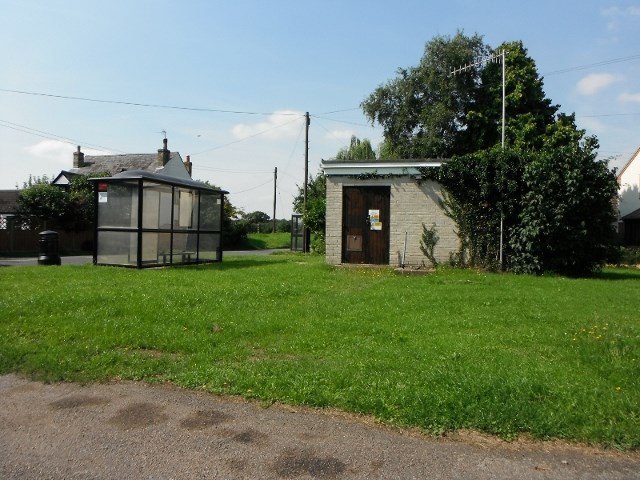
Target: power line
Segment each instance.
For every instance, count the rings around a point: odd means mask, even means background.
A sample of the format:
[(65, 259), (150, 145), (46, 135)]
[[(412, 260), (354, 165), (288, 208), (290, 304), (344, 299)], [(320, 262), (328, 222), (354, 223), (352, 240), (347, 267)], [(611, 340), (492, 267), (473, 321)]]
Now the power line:
[(620, 116), (631, 116), (640, 115), (640, 111), (635, 113), (618, 113), (604, 114), (582, 115), (576, 114), (576, 117), (583, 118), (607, 117)]
[(152, 104), (111, 100), (98, 99), (83, 97), (61, 95), (38, 92), (33, 92), (0, 88), (0, 92), (12, 93), (25, 95), (38, 96), (61, 99), (91, 102), (97, 103), (114, 104), (142, 107), (153, 108), (171, 109), (193, 111), (250, 115), (264, 115), (266, 116), (277, 115), (285, 116), (300, 115), (292, 112), (258, 112), (238, 111), (198, 107), (188, 107), (157, 104)]
[(26, 126), (0, 119), (0, 126), (43, 138), (47, 139), (54, 140), (73, 145), (79, 145), (79, 144), (99, 150), (109, 153), (114, 151), (124, 153), (123, 151), (111, 148), (80, 141), (61, 136), (53, 133), (39, 130)]
[(318, 115), (311, 114), (310, 116), (315, 119), (319, 119), (333, 122), (346, 124), (358, 126), (363, 127), (369, 127), (369, 125), (367, 125), (359, 123), (346, 121), (323, 117)]
[(256, 133), (228, 143), (211, 148), (206, 150), (191, 154), (191, 156), (201, 155), (201, 154), (216, 150), (238, 143), (242, 142), (249, 139), (263, 134), (275, 129), (283, 127), (298, 120), (298, 117), (288, 122), (274, 126), (265, 130)]
[(272, 171), (260, 170), (235, 170), (223, 169), (211, 167), (204, 167), (198, 166), (198, 169), (201, 170), (214, 171), (226, 173), (249, 174), (259, 174), (272, 173)]
[(326, 112), (321, 113), (318, 115), (327, 115), (336, 113), (340, 113), (350, 111), (358, 110), (361, 108), (357, 107), (352, 107), (354, 108), (349, 108), (345, 109), (337, 110)]
[(287, 175), (288, 175), (288, 171), (295, 152), (298, 146), (299, 141), (305, 124), (301, 124), (299, 131), (288, 159), (286, 164), (281, 174), (283, 173)]
[(270, 179), (264, 183), (261, 184), (251, 188), (245, 190), (233, 192), (230, 192), (230, 195), (233, 195), (243, 193), (254, 190), (272, 182), (272, 179)]
[(566, 68), (545, 73), (541, 76), (546, 76), (565, 73), (592, 68), (594, 67), (607, 65), (629, 61), (638, 60), (640, 59), (640, 54), (614, 59), (612, 59), (585, 65)]

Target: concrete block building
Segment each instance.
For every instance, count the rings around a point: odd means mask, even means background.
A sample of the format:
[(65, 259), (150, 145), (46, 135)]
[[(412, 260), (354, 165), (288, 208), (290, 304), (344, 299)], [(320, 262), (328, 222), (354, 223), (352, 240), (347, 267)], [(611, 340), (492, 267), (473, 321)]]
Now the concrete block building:
[(326, 178), (326, 261), (331, 264), (377, 264), (417, 268), (430, 263), (419, 247), (424, 225), (428, 228), (435, 227), (439, 238), (433, 253), (439, 262), (446, 262), (458, 248), (458, 241), (453, 220), (445, 215), (441, 202), (442, 198), (441, 187), (437, 182), (421, 180), (418, 167), (440, 167), (442, 160), (350, 161), (327, 160), (322, 162), (322, 168)]

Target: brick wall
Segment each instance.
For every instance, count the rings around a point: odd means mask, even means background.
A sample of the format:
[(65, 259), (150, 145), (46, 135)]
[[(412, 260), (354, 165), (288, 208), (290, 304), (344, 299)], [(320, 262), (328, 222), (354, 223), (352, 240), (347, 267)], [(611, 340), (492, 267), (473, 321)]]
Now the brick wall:
[(410, 176), (394, 177), (386, 179), (357, 180), (349, 177), (327, 176), (326, 245), (326, 261), (331, 264), (340, 264), (342, 259), (342, 186), (390, 186), (390, 265), (401, 266), (404, 249), (406, 231), (406, 243), (405, 266), (419, 266), (423, 263), (430, 264), (419, 248), (422, 234), (422, 223), (428, 228), (435, 224), (439, 237), (434, 253), (439, 262), (447, 262), (450, 254), (458, 249), (458, 239), (454, 230), (455, 224), (444, 212), (440, 205), (441, 198), (440, 185), (431, 181), (424, 181), (420, 184)]

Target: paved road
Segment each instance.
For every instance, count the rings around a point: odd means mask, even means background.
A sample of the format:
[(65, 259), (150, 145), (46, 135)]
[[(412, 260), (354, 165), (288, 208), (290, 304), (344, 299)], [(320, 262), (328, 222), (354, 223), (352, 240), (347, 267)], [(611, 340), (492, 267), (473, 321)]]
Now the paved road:
[[(37, 257), (24, 257), (8, 258), (0, 257), (0, 266), (30, 266), (37, 265)], [(269, 255), (278, 252), (288, 252), (288, 249), (264, 249), (262, 250), (225, 251), (223, 255), (226, 256), (262, 255)], [(88, 255), (89, 256), (61, 256), (61, 265), (80, 265), (90, 263), (93, 261), (92, 256)]]
[(224, 479), (443, 479), (640, 479), (640, 455), (614, 453), (553, 443), (508, 443), (478, 436), (459, 436), (455, 439), (433, 439), (420, 434), (381, 426), (371, 420), (337, 413), (274, 405), (267, 407), (239, 399), (183, 390), (170, 386), (151, 386), (143, 383), (123, 382), (82, 386), (75, 384), (45, 384), (29, 381), (14, 375), (0, 376), (0, 479), (182, 479), (201, 478)]

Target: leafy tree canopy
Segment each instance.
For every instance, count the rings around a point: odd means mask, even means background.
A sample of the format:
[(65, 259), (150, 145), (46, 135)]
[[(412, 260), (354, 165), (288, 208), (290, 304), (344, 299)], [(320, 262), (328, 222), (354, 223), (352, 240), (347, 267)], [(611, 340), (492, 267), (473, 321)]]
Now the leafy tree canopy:
[(496, 148), (454, 158), (438, 168), (423, 169), (424, 177), (436, 180), (444, 186), (444, 205), (446, 213), (456, 222), (460, 248), (455, 258), (456, 264), (498, 268), (501, 222), (503, 233), (503, 257), (505, 269), (518, 272), (539, 274), (549, 271), (572, 275), (585, 275), (598, 270), (611, 254), (615, 241), (614, 222), (616, 217), (612, 200), (618, 191), (615, 173), (609, 169), (605, 161), (596, 161), (591, 138), (587, 138), (579, 145), (566, 145), (535, 152)]
[(60, 187), (50, 184), (46, 176), (41, 178), (29, 179), (29, 182), (24, 184), (24, 188), (20, 192), (18, 198), (17, 214), (21, 221), (29, 225), (33, 228), (46, 228), (53, 223), (60, 223), (69, 214), (71, 203), (68, 193)]
[(376, 155), (372, 147), (371, 142), (367, 139), (360, 140), (355, 136), (351, 136), (350, 145), (339, 150), (335, 158), (337, 160), (376, 160)]
[[(542, 148), (547, 134), (561, 118), (556, 116), (559, 107), (545, 97), (542, 78), (538, 74), (536, 66), (521, 42), (506, 42), (494, 49), (485, 44), (482, 37), (477, 34), (470, 37), (459, 31), (454, 37), (437, 36), (426, 44), (424, 54), (417, 66), (398, 70), (396, 78), (379, 87), (360, 104), (365, 114), (372, 123), (378, 122), (383, 128), (388, 152), (403, 158), (448, 158), (490, 148), (500, 143), (502, 111), (502, 65), (497, 62), (477, 62), (493, 54), (499, 55), (504, 49), (506, 58), (506, 123), (505, 134), (507, 147), (536, 150)], [(469, 69), (452, 75), (453, 70), (466, 65), (472, 65)]]
[(243, 215), (242, 220), (248, 223), (255, 224), (263, 223), (267, 222), (271, 219), (269, 215), (261, 211), (254, 211)]
[[(504, 267), (515, 271), (535, 273), (550, 271), (579, 275), (592, 272), (602, 265), (614, 245), (613, 224), (615, 219), (613, 203), (617, 190), (615, 175), (604, 162), (596, 161), (597, 139), (577, 128), (574, 115), (563, 114), (546, 96), (535, 64), (521, 42), (506, 42), (492, 50), (478, 34), (469, 37), (460, 32), (453, 37), (436, 37), (426, 44), (424, 54), (418, 66), (399, 70), (396, 78), (378, 87), (361, 105), (369, 120), (383, 125), (385, 139), (380, 151), (390, 158), (448, 158), (441, 168), (423, 170), (423, 177), (437, 180), (444, 188), (444, 206), (448, 215), (456, 222), (461, 247), (454, 260), (460, 264), (497, 267), (500, 254), (500, 235), (502, 230)], [(503, 54), (505, 61), (505, 149), (501, 149)], [(500, 61), (484, 61), (491, 57)]]
[(293, 205), (294, 211), (302, 213), (305, 224), (312, 232), (324, 234), (325, 224), (326, 200), (326, 178), (322, 173), (318, 173), (315, 177), (311, 176), (307, 189), (307, 208), (305, 213), (304, 208), (304, 192), (303, 187), (298, 186), (298, 195), (294, 198)]
[[(80, 231), (92, 228), (94, 217), (94, 204), (93, 187), (86, 175), (77, 175), (72, 178), (67, 188), (51, 184), (48, 177), (30, 177), (28, 182), (24, 182), (18, 200), (18, 214), (24, 223), (30, 224), (33, 228), (62, 228), (75, 231)], [(92, 175), (94, 177), (109, 176), (105, 173)]]
[(597, 270), (605, 263), (615, 245), (615, 235), (614, 224), (616, 216), (613, 200), (617, 196), (618, 186), (615, 173), (609, 169), (606, 161), (595, 161), (595, 153), (569, 145), (547, 150), (530, 158), (524, 167), (522, 180), (525, 186), (518, 218), (519, 222), (509, 235), (509, 242), (513, 250), (513, 270), (529, 273), (540, 273), (546, 271), (554, 271), (571, 275), (585, 275)]

